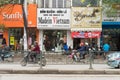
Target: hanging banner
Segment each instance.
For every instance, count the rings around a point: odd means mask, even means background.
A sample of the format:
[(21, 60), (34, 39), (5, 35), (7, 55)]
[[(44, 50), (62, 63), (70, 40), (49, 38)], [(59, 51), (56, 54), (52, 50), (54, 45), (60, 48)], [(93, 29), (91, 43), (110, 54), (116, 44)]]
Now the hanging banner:
[(71, 32), (72, 39), (73, 38), (100, 38), (101, 32)]

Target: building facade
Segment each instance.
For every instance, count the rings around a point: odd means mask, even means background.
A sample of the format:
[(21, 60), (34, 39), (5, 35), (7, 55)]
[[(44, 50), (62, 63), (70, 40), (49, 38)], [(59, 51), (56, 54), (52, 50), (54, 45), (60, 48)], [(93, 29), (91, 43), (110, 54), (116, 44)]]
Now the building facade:
[(102, 24), (102, 29), (103, 29), (101, 38), (102, 40), (102, 44), (106, 43), (106, 42), (111, 45), (110, 46), (111, 51), (120, 51), (120, 1), (119, 0), (113, 1), (114, 0), (109, 0), (107, 1), (103, 0), (102, 5), (103, 10), (102, 11), (102, 19), (103, 23)]
[[(2, 43), (2, 39), (5, 38), (6, 40), (7, 45), (8, 45), (14, 50), (16, 50), (20, 43), (21, 46), (22, 44), (22, 50), (24, 45), (23, 43), (24, 39), (23, 41), (24, 36), (23, 38), (24, 32), (24, 24), (23, 17), (22, 6), (18, 4), (10, 4), (6, 5), (0, 8), (1, 12), (0, 17), (0, 24), (2, 24), (5, 26), (3, 27), (7, 29), (2, 32), (1, 33), (0, 41), (1, 41), (0, 43)], [(32, 37), (31, 45), (32, 44), (34, 43), (32, 42), (38, 39), (38, 36), (36, 36), (38, 33), (36, 22), (37, 20), (36, 21), (37, 15), (36, 16), (37, 10), (37, 5), (35, 4), (30, 4), (27, 6), (27, 10), (29, 14), (27, 15), (28, 25), (27, 29), (28, 39), (29, 44), (30, 44), (29, 37)]]
[(63, 44), (63, 43), (67, 43), (69, 47), (71, 44), (72, 46), (71, 42), (70, 31), (70, 22), (71, 24), (70, 20), (71, 14), (70, 14), (71, 12), (70, 7), (71, 1), (69, 0), (38, 0), (37, 18), (37, 27), (39, 30), (40, 36), (39, 38), (40, 42), (40, 46), (42, 50), (51, 51), (53, 51), (58, 52), (62, 50)]
[[(92, 46), (97, 45), (98, 47), (102, 46), (107, 40), (107, 43), (111, 44), (112, 47), (115, 48), (113, 43), (110, 42), (110, 40), (116, 43), (115, 44), (119, 44), (120, 34), (119, 32), (120, 23), (118, 1), (117, 3), (113, 3), (113, 8), (111, 13), (115, 13), (112, 17), (104, 11), (108, 10), (104, 10), (107, 5), (108, 4), (103, 5), (105, 0), (27, 0), (27, 5), (28, 3), (27, 10), (27, 15), (28, 23), (27, 34), (28, 34), (27, 38), (28, 42), (28, 46), (33, 44), (33, 42), (37, 40), (39, 42), (41, 50), (51, 51), (55, 51), (57, 52), (62, 50), (62, 47), (63, 43), (67, 43), (67, 45), (74, 49), (78, 46), (80, 42), (87, 42)], [(1, 37), (5, 37), (8, 45), (11, 45), (15, 47), (17, 43), (20, 43), (20, 38), (23, 38), (24, 30), (23, 18), (21, 6), (17, 7), (19, 8), (11, 8), (12, 13), (7, 14), (8, 16), (6, 16), (6, 11), (3, 11), (3, 13), (0, 17), (0, 24), (5, 24), (5, 26), (9, 29), (6, 31), (4, 31), (4, 35)], [(117, 45), (117, 49), (112, 49), (114, 50), (118, 50), (120, 49), (120, 45)], [(15, 19), (11, 19), (12, 15)], [(9, 16), (9, 19), (5, 19), (8, 17)], [(102, 12), (102, 7), (104, 8)], [(117, 15), (116, 18), (114, 15)], [(106, 15), (106, 13), (107, 14), (107, 18)], [(103, 11), (103, 16), (102, 14)], [(18, 23), (16, 22), (19, 21)]]

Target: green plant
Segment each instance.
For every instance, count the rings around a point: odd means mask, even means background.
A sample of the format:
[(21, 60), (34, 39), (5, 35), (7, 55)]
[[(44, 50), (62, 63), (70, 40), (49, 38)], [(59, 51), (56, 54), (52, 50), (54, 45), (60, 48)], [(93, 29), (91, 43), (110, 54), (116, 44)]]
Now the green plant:
[(4, 32), (6, 29), (7, 31), (7, 29), (4, 24), (0, 24), (0, 31)]

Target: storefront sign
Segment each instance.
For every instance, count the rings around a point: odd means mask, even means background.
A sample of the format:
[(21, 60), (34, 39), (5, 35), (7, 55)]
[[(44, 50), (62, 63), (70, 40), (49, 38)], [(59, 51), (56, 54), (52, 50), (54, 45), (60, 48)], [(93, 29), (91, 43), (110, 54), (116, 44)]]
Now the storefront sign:
[(43, 28), (47, 29), (53, 27), (51, 28), (56, 28), (57, 30), (58, 26), (60, 29), (61, 27), (68, 28), (70, 27), (70, 9), (58, 9), (60, 8), (55, 9), (51, 8), (53, 9), (47, 9), (43, 8), (45, 9), (38, 9), (37, 12), (37, 27), (41, 29)]
[[(22, 9), (22, 5), (17, 5), (19, 4), (13, 5), (15, 4), (8, 4), (10, 5), (6, 5), (0, 8), (0, 14), (1, 12), (0, 17), (0, 24), (4, 24), (6, 28), (7, 27), (24, 27), (23, 15), (22, 11), (23, 13)], [(36, 27), (36, 21), (37, 23), (36, 17), (37, 19), (36, 11), (37, 13), (37, 8), (36, 4), (29, 4), (28, 7), (28, 17), (27, 15), (28, 21), (28, 27)], [(34, 18), (33, 16), (34, 14)]]
[(10, 45), (14, 45), (15, 42), (14, 37), (10, 37)]
[(3, 19), (6, 20), (12, 20), (16, 19), (14, 20), (21, 19), (23, 18), (23, 16), (20, 12), (16, 12), (12, 14), (9, 14), (5, 12), (1, 13), (3, 14)]
[(73, 38), (99, 38), (101, 34), (101, 32), (71, 32), (72, 39)]
[(102, 12), (102, 21), (107, 22), (119, 22), (120, 20), (120, 1), (108, 0), (108, 2), (107, 2), (104, 0), (102, 4), (103, 9)]
[(72, 22), (71, 20), (72, 24), (71, 28), (73, 28), (71, 29), (78, 28), (78, 30), (82, 28), (84, 29), (85, 28), (101, 28), (102, 26), (101, 27), (102, 22), (101, 15), (101, 8), (99, 7), (73, 7), (72, 10)]
[(22, 6), (20, 5), (14, 5), (10, 4), (5, 6), (4, 5), (1, 9), (0, 7), (1, 11), (0, 18), (0, 24), (4, 24), (6, 28), (7, 27), (23, 27), (24, 26), (23, 22), (24, 24), (23, 19), (22, 10)]

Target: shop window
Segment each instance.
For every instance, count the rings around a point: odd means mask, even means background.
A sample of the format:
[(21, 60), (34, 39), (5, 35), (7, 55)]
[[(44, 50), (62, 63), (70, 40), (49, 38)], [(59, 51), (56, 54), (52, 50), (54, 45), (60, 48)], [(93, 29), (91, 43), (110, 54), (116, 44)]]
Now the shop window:
[(24, 38), (23, 37), (23, 29), (21, 28), (12, 28), (10, 29), (9, 30), (9, 44), (11, 48), (11, 49), (16, 50), (16, 46), (20, 43), (20, 39)]
[(71, 0), (37, 0), (38, 2), (38, 7), (43, 8), (65, 8), (63, 7), (67, 8), (66, 7), (69, 8), (70, 8)]
[(45, 30), (43, 33), (43, 39), (44, 43), (43, 41), (44, 48), (46, 51), (59, 50), (60, 51), (62, 49), (63, 45), (66, 41), (66, 39), (67, 35), (66, 37), (67, 33), (66, 31), (56, 30)]
[(3, 34), (0, 34), (0, 39), (3, 38)]
[(58, 8), (63, 8), (64, 6), (63, 7), (64, 3), (63, 5), (63, 0), (58, 0)]
[(119, 46), (120, 42), (120, 29), (114, 28), (116, 29), (104, 29), (103, 32), (103, 43), (106, 42), (109, 44), (110, 44), (110, 50), (113, 51), (119, 51), (120, 49), (120, 44)]
[(100, 0), (72, 0), (72, 6), (75, 7), (85, 7), (90, 6), (91, 7), (95, 7), (99, 5)]
[(36, 41), (36, 29), (31, 28), (27, 30), (29, 31), (27, 32), (28, 34), (28, 44), (29, 46), (34, 44), (34, 41)]
[(36, 4), (36, 1), (38, 0), (27, 0), (27, 3), (30, 4)]

